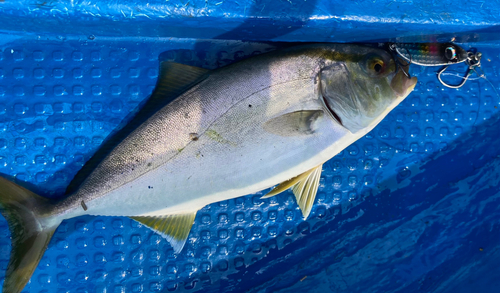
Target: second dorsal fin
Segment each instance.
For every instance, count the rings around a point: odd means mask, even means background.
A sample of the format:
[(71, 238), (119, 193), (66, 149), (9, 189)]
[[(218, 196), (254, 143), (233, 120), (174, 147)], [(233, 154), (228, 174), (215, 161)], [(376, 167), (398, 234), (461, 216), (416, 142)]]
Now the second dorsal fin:
[(70, 194), (76, 191), (79, 187), (89, 175), (108, 154), (124, 139), (140, 125), (160, 109), (182, 94), (189, 89), (205, 79), (210, 71), (202, 68), (165, 61), (160, 64), (160, 72), (156, 87), (152, 94), (133, 118), (122, 128), (110, 134), (103, 144), (78, 172), (70, 183), (66, 190), (66, 194)]

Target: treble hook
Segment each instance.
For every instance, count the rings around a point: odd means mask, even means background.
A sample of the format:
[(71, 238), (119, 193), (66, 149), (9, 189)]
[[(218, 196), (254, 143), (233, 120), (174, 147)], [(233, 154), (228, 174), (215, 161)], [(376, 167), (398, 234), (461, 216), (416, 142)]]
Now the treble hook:
[(412, 63), (412, 59), (410, 51), (406, 48), (404, 48), (409, 56), (409, 60), (406, 65), (402, 64), (399, 59), (398, 56), (399, 55), (396, 49), (396, 44), (392, 43), (389, 43), (388, 47), (395, 62), (397, 69), (402, 71), (405, 76), (410, 79), (411, 79), (411, 75), (406, 70), (405, 72), (404, 67), (410, 67), (408, 66)]
[(480, 70), (481, 63), (480, 65), (480, 60), (482, 56), (482, 55), (479, 51), (475, 54), (469, 51), (468, 56), (468, 60), (466, 61), (468, 65), (468, 69), (465, 76), (464, 75), (463, 80), (460, 84), (456, 85), (452, 85), (445, 83), (441, 78), (441, 74), (450, 66), (446, 66), (439, 70), (437, 76), (439, 81), (445, 86), (449, 88), (457, 89), (462, 87), (466, 82), (472, 73), (473, 72), (475, 72), (479, 77), (483, 77), (484, 73), (480, 75), (478, 73), (475, 69), (477, 66)]

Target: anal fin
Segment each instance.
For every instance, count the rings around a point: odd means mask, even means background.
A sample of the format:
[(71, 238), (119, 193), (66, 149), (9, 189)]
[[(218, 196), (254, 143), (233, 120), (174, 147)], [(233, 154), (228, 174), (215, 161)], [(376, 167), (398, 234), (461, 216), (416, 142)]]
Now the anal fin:
[(291, 188), (296, 198), (298, 204), (302, 212), (303, 217), (307, 218), (309, 215), (313, 206), (319, 185), (319, 181), (321, 176), (322, 168), (322, 164), (316, 167), (303, 173), (280, 184), (273, 189), (268, 193), (261, 198), (268, 198), (276, 195), (290, 188)]
[(160, 216), (135, 216), (130, 218), (146, 226), (159, 234), (167, 240), (168, 240), (174, 249), (175, 253), (180, 253), (184, 246), (195, 219), (196, 212), (192, 212), (188, 213)]

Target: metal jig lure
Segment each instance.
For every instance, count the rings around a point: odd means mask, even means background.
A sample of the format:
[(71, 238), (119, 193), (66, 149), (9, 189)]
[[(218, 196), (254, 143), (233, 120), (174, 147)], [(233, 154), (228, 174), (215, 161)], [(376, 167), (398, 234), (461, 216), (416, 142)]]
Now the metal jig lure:
[(388, 48), (392, 51), (397, 53), (403, 59), (414, 64), (422, 66), (445, 66), (460, 63), (468, 60), (468, 52), (459, 46), (452, 43), (390, 43)]
[[(452, 43), (389, 43), (388, 48), (394, 57), (398, 56), (401, 58), (394, 58), (396, 61), (397, 66), (407, 66), (410, 64), (414, 64), (422, 66), (445, 66), (437, 72), (437, 77), (443, 86), (456, 89), (461, 88), (469, 79), (469, 77), (475, 72), (479, 78), (483, 78), (487, 80), (483, 70), (481, 68), (481, 60), (482, 54), (479, 52), (475, 53), (466, 51), (459, 46)], [(468, 69), (464, 77), (458, 76), (464, 80), (456, 85), (451, 85), (442, 80), (442, 75), (456, 75), (444, 73), (450, 65), (457, 64), (463, 62), (467, 63)], [(401, 64), (400, 59), (406, 60), (409, 63), (405, 65)]]

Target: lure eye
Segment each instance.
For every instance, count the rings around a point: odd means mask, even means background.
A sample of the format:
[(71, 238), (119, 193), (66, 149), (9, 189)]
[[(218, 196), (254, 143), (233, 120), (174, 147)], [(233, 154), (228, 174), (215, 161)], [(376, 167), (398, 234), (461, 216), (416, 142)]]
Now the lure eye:
[(456, 51), (454, 47), (450, 46), (445, 49), (445, 56), (447, 59), (448, 60), (453, 61), (457, 59)]

